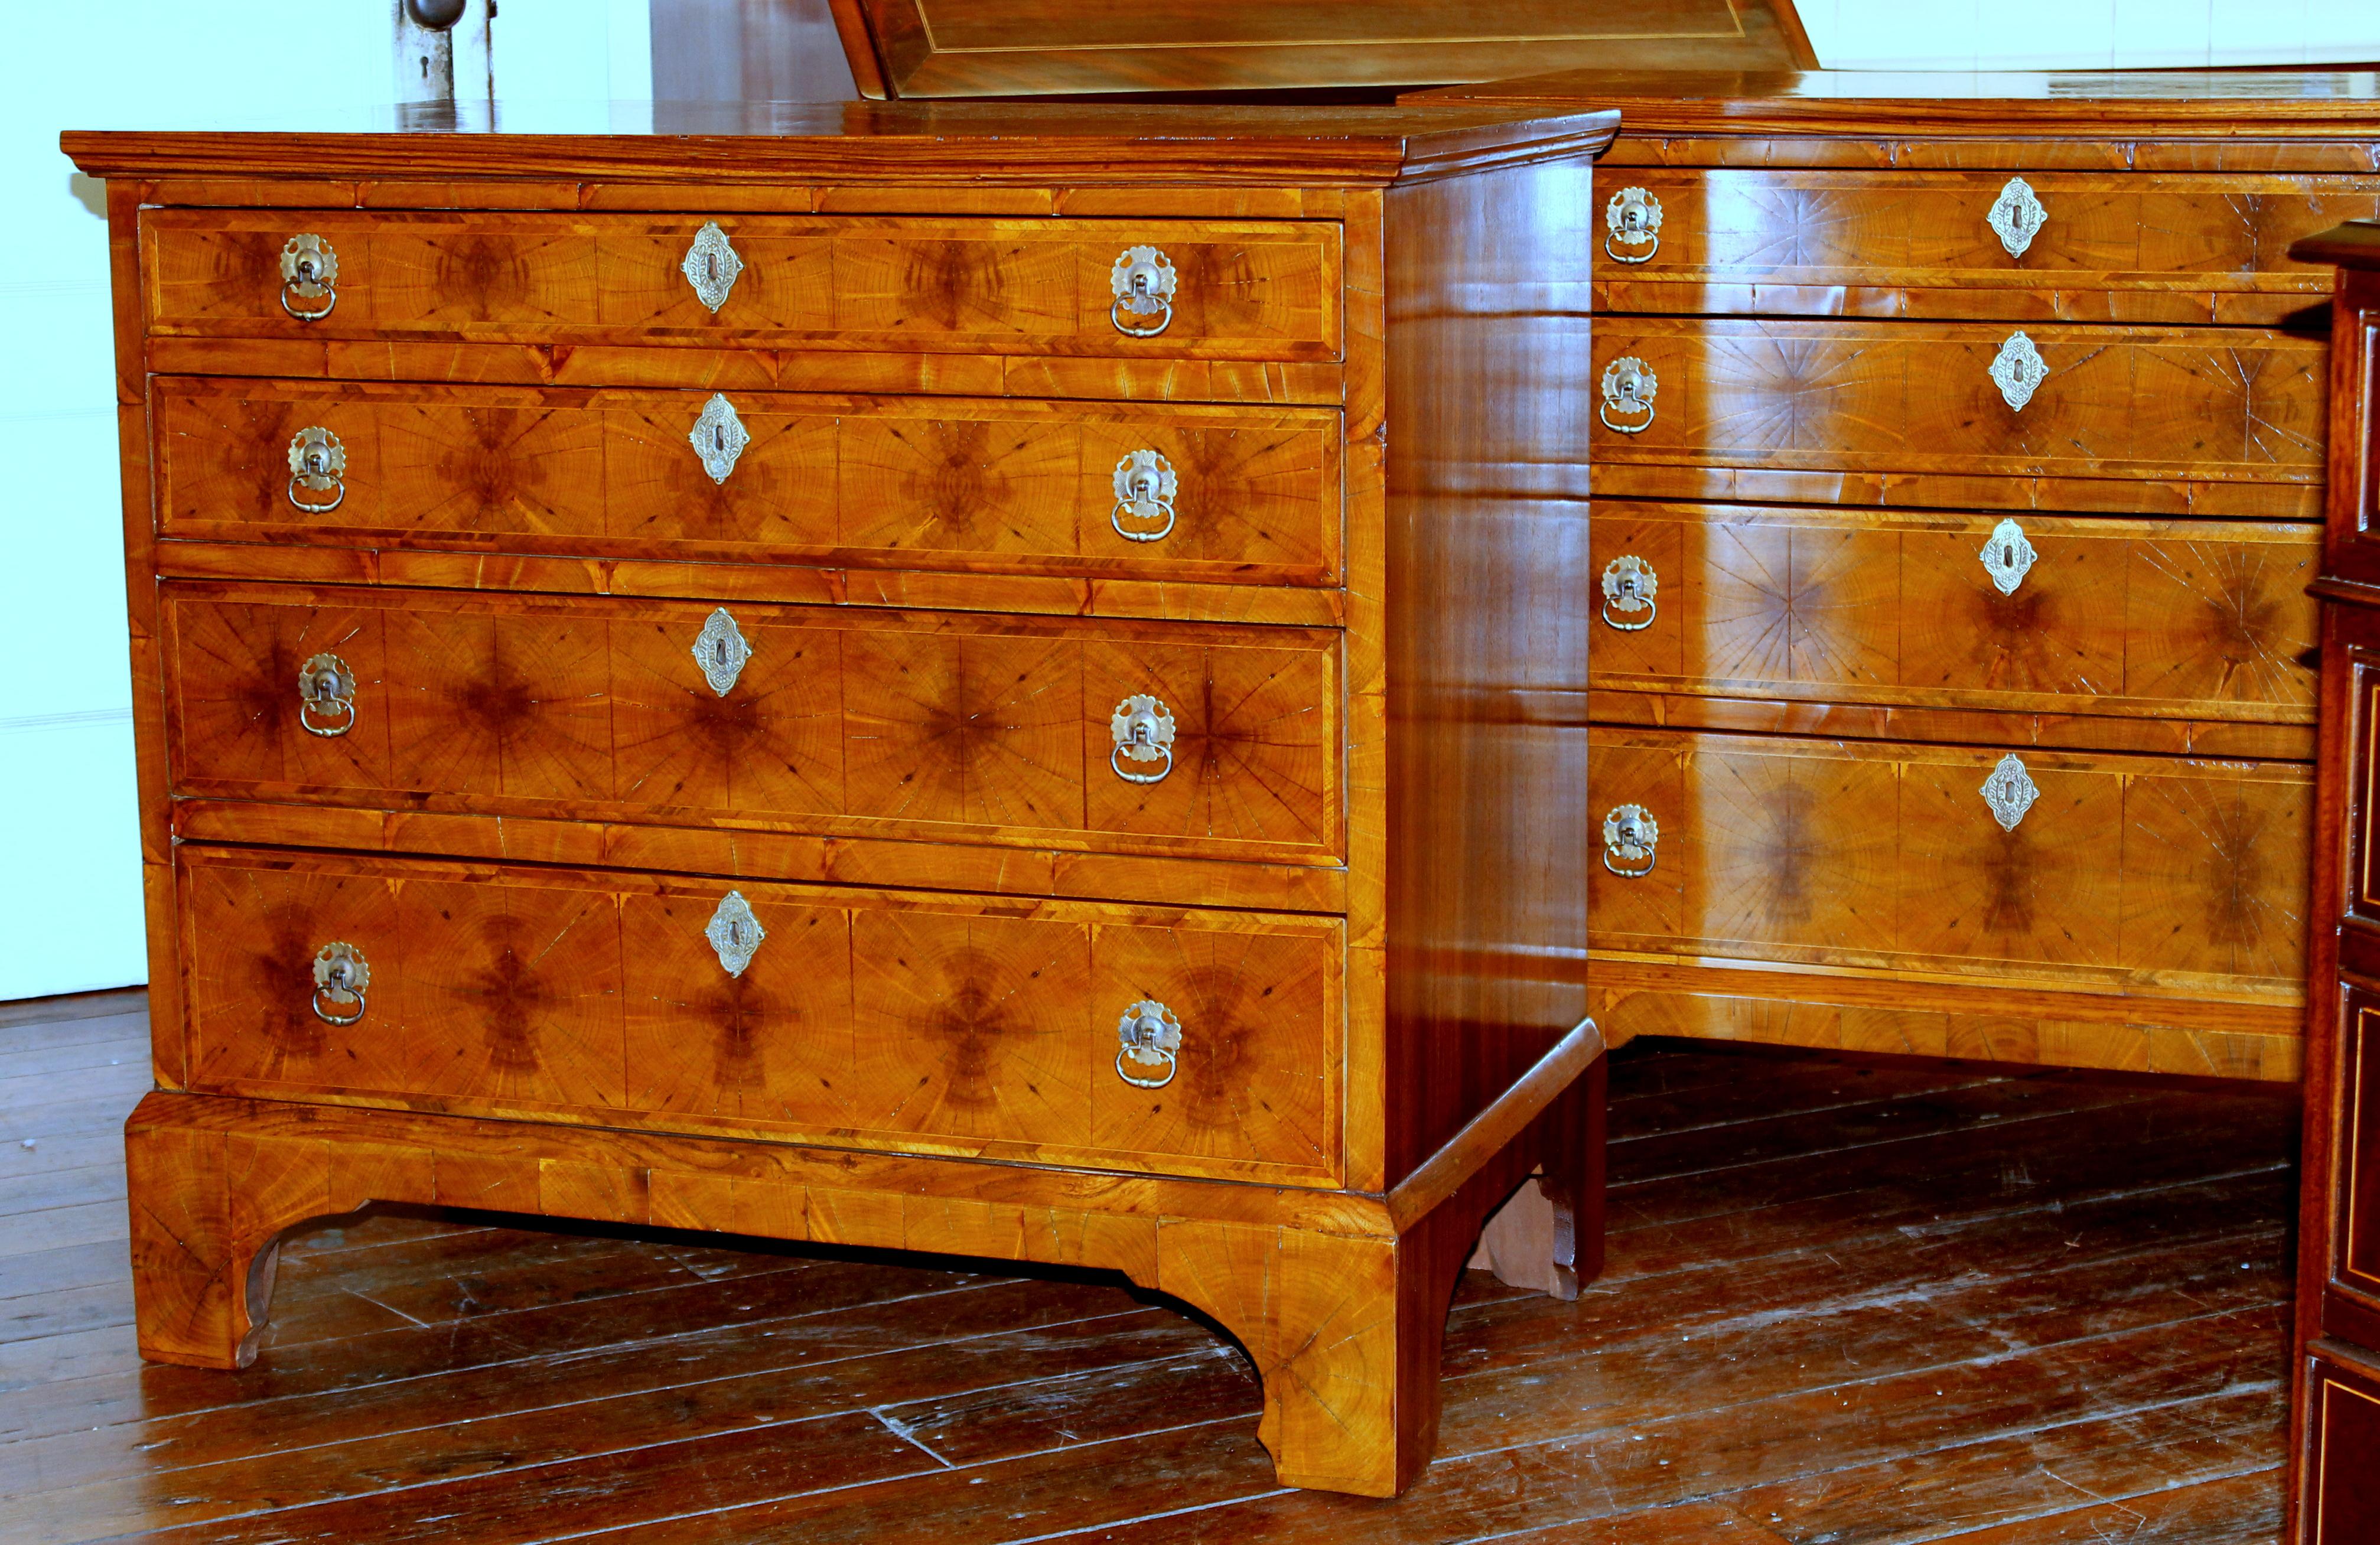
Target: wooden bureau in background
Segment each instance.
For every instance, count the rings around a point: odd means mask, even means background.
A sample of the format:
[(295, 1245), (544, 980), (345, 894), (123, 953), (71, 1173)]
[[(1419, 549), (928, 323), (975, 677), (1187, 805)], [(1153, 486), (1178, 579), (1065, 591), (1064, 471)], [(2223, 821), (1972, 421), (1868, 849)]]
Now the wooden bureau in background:
[(2291, 240), (2380, 209), (2380, 87), (2372, 76), (2262, 72), (2086, 76), (1584, 74), (1428, 93), (1418, 99), (1620, 107), (1622, 133), (1604, 163), (1596, 242), (1572, 260), (1594, 275), (1598, 417), (1574, 452), (1593, 463), (1595, 585), (1573, 603), (1595, 621), (1591, 1005), (1614, 1044), (1645, 1032), (2281, 1080), (2299, 1073), (2314, 737), (2314, 579), (2324, 497), (2328, 271), (2288, 256)]
[(157, 1083), (128, 1126), (140, 1346), (152, 1358), (231, 1368), (251, 1356), (284, 1228), (373, 1201), (431, 1203), (1111, 1269), (1197, 1306), (1241, 1337), (1265, 1378), (1264, 1437), (1288, 1483), (1390, 1495), (1428, 1458), (1446, 1303), (1484, 1217), (1537, 1166), (1562, 1207), (1552, 1278), (1570, 1294), (1599, 1250), (1600, 1039), (1584, 1016), (1586, 622), (1566, 602), (1591, 582), (1576, 429), (1592, 410), (1585, 248), (1609, 113), (1516, 124), (1508, 109), (1276, 111), (762, 106), (662, 113), (655, 133), (69, 134), (68, 152), (109, 187)]

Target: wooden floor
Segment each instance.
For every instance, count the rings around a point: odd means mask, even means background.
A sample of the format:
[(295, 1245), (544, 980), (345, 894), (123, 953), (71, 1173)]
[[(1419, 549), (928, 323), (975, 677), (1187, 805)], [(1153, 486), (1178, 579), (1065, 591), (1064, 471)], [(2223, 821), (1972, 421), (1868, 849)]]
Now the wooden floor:
[(1449, 1327), (1441, 1457), (1406, 1498), (1388, 1503), (1278, 1490), (1255, 1437), (1256, 1390), (1234, 1353), (1201, 1325), (1107, 1281), (1004, 1276), (649, 1232), (534, 1229), (464, 1215), (370, 1215), (310, 1230), (286, 1251), (269, 1347), (242, 1375), (140, 1366), (134, 1354), (116, 1127), (146, 1083), (141, 1017), (85, 1000), (114, 1016), (12, 1024), (0, 1015), (0, 1542), (39, 1545), (130, 1536), (180, 1541), (1527, 1541), (1529, 1545), (2203, 1542), (2272, 1540), (2278, 1527), (2295, 1104), (2285, 1092), (1950, 1065), (1891, 1066), (1640, 1043), (1615, 1059), (1611, 1267), (1575, 1306), (1513, 1293), (1472, 1273)]

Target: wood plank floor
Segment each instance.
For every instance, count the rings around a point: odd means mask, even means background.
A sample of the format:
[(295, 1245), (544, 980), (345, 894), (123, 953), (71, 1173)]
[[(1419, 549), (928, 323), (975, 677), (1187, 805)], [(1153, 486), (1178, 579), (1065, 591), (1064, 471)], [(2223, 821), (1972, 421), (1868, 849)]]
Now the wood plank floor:
[(0, 1541), (26, 1545), (128, 1538), (180, 1541), (793, 1541), (1441, 1542), (1492, 1539), (1539, 1545), (2221, 1542), (2273, 1540), (2279, 1525), (2296, 1104), (2289, 1092), (1947, 1064), (1912, 1066), (1645, 1042), (1615, 1057), (1610, 1269), (1576, 1306), (1520, 1294), (1470, 1273), (1449, 1326), (1441, 1457), (1407, 1497), (1387, 1503), (1280, 1490), (1256, 1441), (1256, 1388), (1234, 1353), (1200, 1324), (1105, 1279), (991, 1275), (960, 1263), (722, 1244), (702, 1237), (425, 1213), (370, 1214), (310, 1229), (285, 1251), (268, 1349), (241, 1375), (142, 1366), (134, 1355), (117, 1126), (148, 1081), (138, 1001), (80, 1003), (80, 1019), (0, 1017)]

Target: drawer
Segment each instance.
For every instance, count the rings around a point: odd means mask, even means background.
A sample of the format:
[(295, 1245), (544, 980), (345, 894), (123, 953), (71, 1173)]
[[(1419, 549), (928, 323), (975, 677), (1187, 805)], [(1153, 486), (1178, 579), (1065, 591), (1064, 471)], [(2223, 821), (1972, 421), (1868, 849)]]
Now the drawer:
[(1605, 501), (1597, 503), (1591, 546), (1601, 585), (1593, 658), (1597, 687), (1813, 701), (1895, 704), (2012, 712), (2088, 712), (2312, 723), (2316, 676), (2301, 658), (2317, 642), (2317, 604), (2305, 592), (2320, 560), (2321, 527), (2277, 523), (2131, 520), (2046, 515), (1956, 515)]
[[(1340, 419), (1336, 412), (775, 394), (368, 386), (159, 378), (152, 394), (162, 523), (168, 537), (391, 541), (421, 547), (538, 549), (575, 552), (1069, 572), (1138, 572), (1220, 582), (1336, 584), (1341, 540)], [(291, 467), (310, 453), (330, 468), (301, 482)]]
[[(2135, 480), (2167, 478), (2202, 484), (2278, 484), (2315, 489), (2324, 477), (2326, 343), (2258, 329), (2169, 329), (1899, 322), (1611, 319), (1597, 323), (1600, 399), (1590, 436), (1597, 492), (1658, 493), (1641, 466), (1707, 466), (1876, 477), (1936, 475), (1977, 479), (2056, 479), (2081, 509), (2135, 508)], [(2021, 487), (1991, 499), (1995, 505), (2027, 498)]]
[[(152, 332), (325, 337), (394, 335), (702, 344), (771, 341), (827, 349), (1336, 359), (1342, 344), (1340, 228), (1333, 223), (803, 217), (605, 214), (160, 210), (141, 215), (147, 316)], [(1120, 300), (1142, 248), (1157, 279)], [(284, 262), (326, 271), (331, 284), (288, 280)]]
[(2380, 177), (2104, 173), (1803, 170), (1744, 169), (1631, 169), (1612, 174), (1594, 269), (1598, 309), (1626, 311), (1991, 318), (2155, 322), (2267, 322), (2322, 301), (2329, 290), (2328, 270), (2288, 259), (2289, 244), (2345, 219), (2380, 216)]
[(1889, 972), (1943, 980), (1993, 979), (2028, 985), (2296, 1001), (2301, 994), (2313, 772), (2304, 766), (1636, 730), (1594, 731), (1589, 774), (1603, 847), (1589, 856), (1591, 941), (1598, 950)]
[[(190, 1087), (202, 1091), (384, 1104), (470, 1114), (522, 1113), (587, 1122), (1319, 1183), (1336, 1168), (1343, 938), (1336, 920), (1014, 900), (635, 875), (248, 852), (188, 845), (180, 850)], [(1122, 1024), (1149, 1004), (1179, 1048), (1123, 1056)], [(317, 984), (336, 977), (337, 944), (363, 963), (360, 993)]]
[[(611, 819), (1325, 863), (1342, 852), (1339, 635), (1295, 629), (1035, 621), (835, 608), (763, 607), (264, 585), (167, 585), (164, 608), (172, 779), (176, 792), (582, 819)], [(335, 680), (310, 702), (301, 694), (328, 669)], [(1118, 743), (1139, 718), (1140, 744)]]

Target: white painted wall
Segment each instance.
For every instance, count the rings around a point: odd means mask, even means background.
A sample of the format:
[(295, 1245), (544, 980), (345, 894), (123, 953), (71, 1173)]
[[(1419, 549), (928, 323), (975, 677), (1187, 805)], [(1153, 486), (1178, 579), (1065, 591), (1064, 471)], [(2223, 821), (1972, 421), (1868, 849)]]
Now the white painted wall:
[[(394, 0), (338, 0), (297, 13), (285, 6), (189, 4), (189, 0), (79, 0), (71, 6), (10, 6), (11, 45), (22, 65), (0, 97), (0, 198), (12, 238), (0, 248), (0, 1000), (131, 984), (145, 979), (137, 848), (104, 233), (99, 189), (77, 177), (55, 144), (62, 128), (192, 127), (276, 118), (294, 127), (334, 115), (360, 128), (391, 95)], [(646, 99), (651, 91), (647, 0), (501, 0), (492, 45), (498, 94), (532, 100)]]
[(2380, 61), (2380, 0), (1798, 0), (1797, 8), (1822, 64), (1828, 68), (1946, 69), (2147, 68)]

